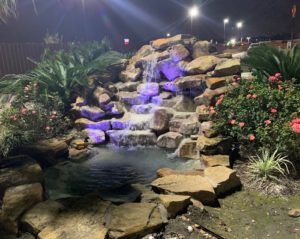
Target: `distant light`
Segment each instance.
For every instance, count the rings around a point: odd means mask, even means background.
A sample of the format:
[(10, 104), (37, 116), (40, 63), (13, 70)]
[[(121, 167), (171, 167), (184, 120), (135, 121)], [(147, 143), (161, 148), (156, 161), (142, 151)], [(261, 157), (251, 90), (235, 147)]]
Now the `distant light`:
[(243, 27), (243, 22), (237, 22), (236, 27), (239, 29)]
[(189, 12), (189, 16), (192, 18), (197, 17), (199, 14), (199, 10), (197, 6), (192, 6), (194, 7), (190, 8)]
[(166, 36), (169, 37), (172, 35), (169, 33), (167, 33)]
[(229, 18), (226, 18), (223, 20), (224, 24), (228, 24), (229, 22)]
[(231, 44), (234, 45), (236, 44), (236, 39), (234, 38), (233, 37), (230, 41)]
[(129, 45), (130, 41), (130, 39), (126, 38), (124, 40), (124, 45), (127, 46)]

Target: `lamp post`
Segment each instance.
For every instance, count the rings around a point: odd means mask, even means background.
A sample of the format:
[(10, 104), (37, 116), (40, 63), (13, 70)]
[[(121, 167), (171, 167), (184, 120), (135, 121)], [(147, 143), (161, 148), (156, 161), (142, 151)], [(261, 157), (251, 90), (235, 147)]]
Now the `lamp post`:
[(239, 21), (241, 22), (237, 22), (236, 25), (238, 32), (238, 40), (240, 37), (240, 30), (243, 26), (243, 22)]
[(191, 34), (193, 34), (193, 19), (197, 17), (198, 17), (199, 13), (199, 10), (197, 6), (194, 6), (189, 9), (189, 14), (191, 21)]
[(224, 45), (226, 45), (226, 26), (229, 22), (229, 18), (225, 18), (223, 21), (224, 27)]

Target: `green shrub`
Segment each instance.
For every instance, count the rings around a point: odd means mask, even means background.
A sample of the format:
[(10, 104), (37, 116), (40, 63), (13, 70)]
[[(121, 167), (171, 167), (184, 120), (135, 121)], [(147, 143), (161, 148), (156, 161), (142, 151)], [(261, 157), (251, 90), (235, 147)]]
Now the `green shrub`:
[(282, 75), (284, 80), (293, 80), (295, 83), (300, 84), (300, 46), (296, 46), (290, 50), (285, 50), (269, 45), (262, 45), (253, 48), (248, 51), (248, 56), (242, 60), (242, 64), (243, 64), (251, 68), (258, 73), (259, 76), (266, 75), (264, 76), (274, 75), (279, 71)]
[(69, 122), (67, 118), (65, 118), (62, 109), (63, 105), (59, 97), (53, 96), (46, 102), (40, 97), (37, 83), (30, 83), (24, 87), (23, 93), (16, 96), (10, 107), (3, 110), (0, 115), (0, 131), (1, 129), (0, 138), (0, 157), (6, 156), (14, 149), (22, 145), (26, 145), (28, 143), (32, 143), (40, 139), (53, 137), (65, 131), (69, 126)]
[[(300, 90), (299, 86), (295, 85), (290, 81), (282, 82), (278, 73), (276, 77), (271, 75), (270, 80), (264, 79), (242, 80), (236, 88), (229, 93), (220, 97), (217, 102), (216, 109), (216, 114), (212, 117), (216, 124), (216, 128), (219, 133), (233, 137), (239, 144), (251, 145), (254, 147), (266, 147), (272, 150), (278, 148), (280, 152), (284, 152), (294, 158), (299, 157), (300, 149), (300, 119), (298, 124), (298, 118), (300, 114)], [(296, 129), (299, 125), (299, 131)]]

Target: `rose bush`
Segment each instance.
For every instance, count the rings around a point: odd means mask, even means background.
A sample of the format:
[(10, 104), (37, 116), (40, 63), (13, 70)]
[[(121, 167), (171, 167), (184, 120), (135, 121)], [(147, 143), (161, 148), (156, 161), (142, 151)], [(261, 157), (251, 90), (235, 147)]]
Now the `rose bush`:
[(0, 156), (5, 156), (14, 149), (24, 144), (31, 143), (44, 138), (50, 138), (63, 132), (69, 125), (69, 120), (64, 117), (64, 111), (63, 113), (64, 106), (59, 97), (54, 95), (50, 97), (45, 101), (45, 98), (40, 96), (37, 83), (32, 82), (24, 86), (23, 92), (15, 97), (10, 106), (2, 111), (0, 115), (0, 129), (2, 133), (0, 136)]
[(300, 151), (300, 90), (299, 85), (295, 85), (290, 81), (284, 81), (279, 73), (268, 78), (255, 78), (251, 80), (241, 80), (238, 87), (225, 95), (220, 96), (217, 100), (216, 109), (216, 113), (212, 116), (216, 124), (217, 131), (222, 134), (233, 137), (239, 144), (250, 145), (256, 147), (265, 147), (274, 150), (277, 148), (281, 151), (295, 158), (299, 155)]

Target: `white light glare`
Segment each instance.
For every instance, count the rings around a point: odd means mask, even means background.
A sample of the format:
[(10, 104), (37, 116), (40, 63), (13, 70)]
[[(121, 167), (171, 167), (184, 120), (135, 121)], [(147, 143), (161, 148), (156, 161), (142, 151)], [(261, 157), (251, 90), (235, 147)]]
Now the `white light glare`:
[(193, 6), (189, 11), (189, 14), (191, 18), (197, 17), (199, 14), (199, 10), (197, 6)]
[(243, 23), (242, 22), (238, 22), (236, 25), (237, 28), (242, 28), (243, 27)]
[(224, 24), (228, 24), (229, 22), (229, 18), (226, 18), (223, 20)]

